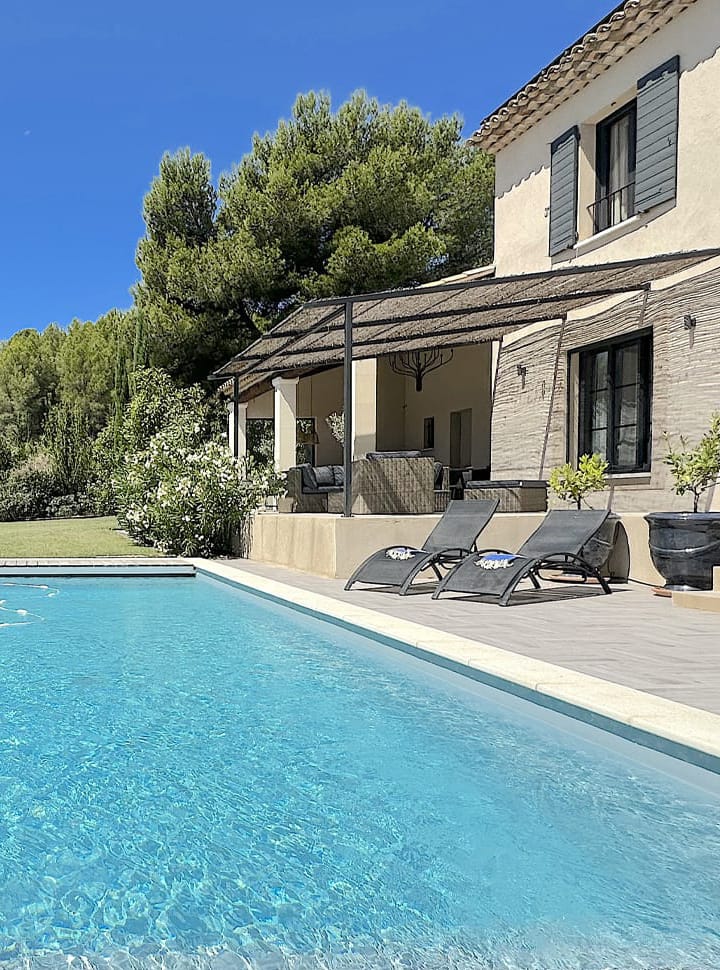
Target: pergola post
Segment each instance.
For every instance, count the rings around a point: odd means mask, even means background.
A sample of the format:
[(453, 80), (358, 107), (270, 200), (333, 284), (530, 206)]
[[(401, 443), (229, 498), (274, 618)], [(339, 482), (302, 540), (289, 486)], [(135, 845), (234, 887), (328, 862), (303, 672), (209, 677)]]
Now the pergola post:
[(354, 438), (353, 417), (353, 306), (352, 300), (346, 300), (345, 304), (344, 325), (344, 361), (343, 365), (344, 379), (344, 442), (343, 446), (344, 466), (344, 498), (343, 517), (352, 517), (352, 467)]
[(297, 457), (297, 392), (298, 378), (285, 378), (279, 377), (272, 380), (274, 391), (274, 463), (276, 471), (283, 472), (296, 465)]

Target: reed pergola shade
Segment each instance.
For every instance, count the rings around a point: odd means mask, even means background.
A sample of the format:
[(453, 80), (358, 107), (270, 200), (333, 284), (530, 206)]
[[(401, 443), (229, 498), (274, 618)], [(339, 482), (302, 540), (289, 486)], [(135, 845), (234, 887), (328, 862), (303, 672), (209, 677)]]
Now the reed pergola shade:
[(236, 455), (239, 401), (249, 400), (271, 386), (273, 378), (299, 376), (342, 365), (345, 425), (344, 468), (344, 517), (352, 516), (353, 360), (442, 348), (450, 349), (498, 339), (529, 324), (564, 319), (570, 310), (588, 306), (605, 298), (648, 289), (654, 280), (668, 277), (719, 255), (720, 248), (584, 267), (576, 266), (537, 273), (440, 283), (409, 289), (322, 299), (306, 303), (211, 376), (232, 388), (235, 436), (234, 446)]
[(720, 248), (583, 267), (574, 266), (537, 273), (436, 284), (408, 289), (321, 299), (306, 303), (213, 374), (214, 379), (225, 382), (237, 379), (236, 390), (240, 400), (251, 399), (268, 387), (275, 376), (297, 376), (343, 364), (348, 341), (347, 322), (351, 318), (352, 360), (422, 350), (453, 348), (496, 340), (529, 324), (565, 318), (569, 312), (609, 297), (648, 288), (653, 281), (675, 274), (720, 254)]

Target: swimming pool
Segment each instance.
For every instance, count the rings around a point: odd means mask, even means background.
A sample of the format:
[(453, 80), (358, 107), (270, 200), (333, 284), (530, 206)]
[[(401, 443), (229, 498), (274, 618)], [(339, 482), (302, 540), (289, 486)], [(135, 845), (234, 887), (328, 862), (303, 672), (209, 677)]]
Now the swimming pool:
[(119, 966), (293, 967), (536, 970), (716, 969), (720, 964), (720, 793), (717, 778), (403, 654), (205, 577), (193, 579), (53, 579), (53, 588), (1, 584), (0, 626), (0, 961), (66, 965), (67, 954)]

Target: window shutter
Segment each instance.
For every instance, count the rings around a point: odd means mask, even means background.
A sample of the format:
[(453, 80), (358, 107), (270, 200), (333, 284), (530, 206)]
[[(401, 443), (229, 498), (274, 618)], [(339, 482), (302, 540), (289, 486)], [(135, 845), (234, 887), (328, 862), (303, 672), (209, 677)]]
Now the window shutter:
[(679, 101), (679, 57), (675, 57), (638, 81), (635, 209), (639, 212), (645, 211), (656, 205), (675, 198), (677, 182), (678, 111)]
[(578, 165), (579, 129), (574, 127), (553, 142), (551, 148), (549, 243), (549, 254), (552, 256), (574, 245), (577, 240)]

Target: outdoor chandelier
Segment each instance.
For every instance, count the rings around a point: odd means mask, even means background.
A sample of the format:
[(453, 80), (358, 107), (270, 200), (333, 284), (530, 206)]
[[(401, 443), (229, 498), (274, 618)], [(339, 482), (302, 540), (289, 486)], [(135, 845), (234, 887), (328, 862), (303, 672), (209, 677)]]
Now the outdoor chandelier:
[(430, 350), (403, 351), (395, 353), (390, 356), (390, 366), (393, 372), (401, 376), (414, 377), (415, 381), (416, 391), (422, 392), (423, 380), (426, 375), (450, 362), (453, 356), (453, 349), (434, 349)]

